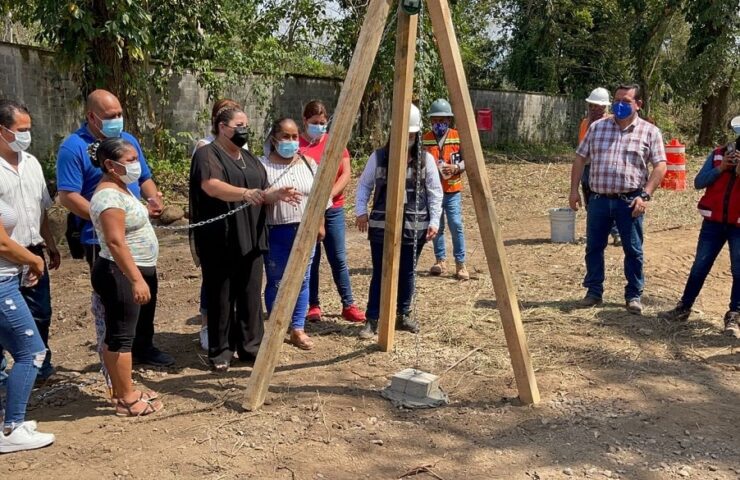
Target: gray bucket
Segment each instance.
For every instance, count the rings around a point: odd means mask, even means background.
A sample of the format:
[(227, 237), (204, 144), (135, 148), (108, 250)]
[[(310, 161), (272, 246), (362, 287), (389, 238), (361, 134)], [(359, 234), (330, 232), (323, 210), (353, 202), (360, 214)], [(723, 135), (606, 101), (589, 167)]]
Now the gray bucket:
[(575, 224), (576, 212), (569, 208), (554, 208), (549, 210), (550, 221), (551, 225), (551, 241), (554, 243), (572, 243), (576, 241)]

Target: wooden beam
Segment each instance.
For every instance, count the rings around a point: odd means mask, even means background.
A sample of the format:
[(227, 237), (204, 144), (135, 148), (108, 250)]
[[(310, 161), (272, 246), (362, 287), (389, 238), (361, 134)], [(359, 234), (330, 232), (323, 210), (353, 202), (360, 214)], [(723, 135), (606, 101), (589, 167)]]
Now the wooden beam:
[(255, 410), (263, 405), (276, 366), (279, 360), (283, 339), (291, 318), (301, 286), (310, 255), (315, 247), (318, 231), (338, 169), (343, 152), (348, 142), (352, 129), (382, 37), (392, 0), (371, 0), (367, 12), (350, 66), (343, 84), (334, 117), (333, 127), (321, 162), (316, 175), (311, 193), (279, 289), (251, 375), (248, 380), (244, 409)]
[(400, 251), (403, 226), (406, 172), (408, 153), (408, 129), (413, 90), (413, 82), (418, 16), (411, 16), (404, 12), (399, 3), (397, 30), (390, 148), (388, 165), (386, 210), (381, 288), (378, 342), (382, 351), (387, 352), (392, 349), (395, 335), (395, 321), (396, 315)]
[(516, 294), (504, 248), (503, 239), (495, 210), (471, 100), (450, 11), (447, 0), (427, 0), (431, 23), (438, 47), (457, 127), (460, 133), (461, 145), (480, 232), (501, 317), (519, 394), (520, 400), (527, 404), (540, 402), (539, 393), (529, 353)]

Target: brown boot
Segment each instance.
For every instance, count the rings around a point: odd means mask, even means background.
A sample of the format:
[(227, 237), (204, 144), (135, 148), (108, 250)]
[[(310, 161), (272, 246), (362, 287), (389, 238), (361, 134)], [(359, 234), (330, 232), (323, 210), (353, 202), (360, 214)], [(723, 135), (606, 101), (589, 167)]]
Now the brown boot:
[(456, 277), (460, 280), (469, 280), (470, 276), (466, 268), (465, 263), (460, 262), (456, 262)]
[(444, 259), (436, 259), (436, 261), (434, 265), (430, 268), (430, 274), (434, 276), (438, 276), (443, 274), (446, 273), (447, 269), (446, 262)]

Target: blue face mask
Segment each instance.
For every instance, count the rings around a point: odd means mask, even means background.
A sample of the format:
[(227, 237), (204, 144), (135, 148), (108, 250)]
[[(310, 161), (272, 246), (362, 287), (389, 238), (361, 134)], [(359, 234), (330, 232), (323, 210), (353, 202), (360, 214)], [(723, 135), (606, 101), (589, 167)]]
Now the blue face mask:
[(322, 135), (326, 133), (327, 129), (327, 125), (317, 124), (307, 124), (307, 129), (306, 133), (311, 140), (315, 140), (319, 139)]
[(124, 127), (124, 121), (122, 117), (111, 119), (101, 119), (102, 125), (100, 130), (103, 135), (107, 138), (111, 138), (120, 137)]
[(446, 134), (449, 128), (449, 126), (445, 123), (434, 123), (433, 122), (432, 127), (433, 132), (437, 138), (439, 138)]
[(617, 120), (623, 120), (629, 117), (633, 112), (631, 104), (619, 101), (612, 104), (612, 112)]
[(294, 157), (299, 148), (299, 141), (281, 141), (277, 143), (276, 152), (282, 157), (286, 159), (290, 159)]

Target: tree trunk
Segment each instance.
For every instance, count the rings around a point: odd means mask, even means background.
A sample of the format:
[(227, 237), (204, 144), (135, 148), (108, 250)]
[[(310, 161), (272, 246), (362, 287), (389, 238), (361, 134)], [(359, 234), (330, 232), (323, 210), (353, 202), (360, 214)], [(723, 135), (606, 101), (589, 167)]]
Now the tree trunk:
[(732, 81), (732, 77), (729, 80), (714, 93), (709, 96), (702, 102), (701, 107), (702, 115), (700, 129), (697, 141), (698, 145), (706, 147), (712, 147), (721, 136), (722, 131), (727, 118)]

